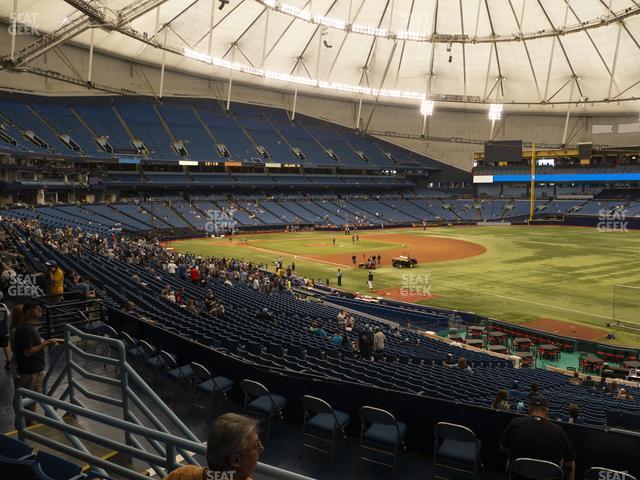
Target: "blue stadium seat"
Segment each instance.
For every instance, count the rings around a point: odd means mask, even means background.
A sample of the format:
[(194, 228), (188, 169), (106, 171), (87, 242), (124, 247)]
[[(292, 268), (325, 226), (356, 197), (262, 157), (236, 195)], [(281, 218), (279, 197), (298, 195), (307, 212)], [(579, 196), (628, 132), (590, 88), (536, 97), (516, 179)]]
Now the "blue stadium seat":
[[(360, 452), (358, 456), (358, 468), (361, 460), (377, 464), (391, 468), (394, 475), (396, 468), (399, 451), (404, 448), (404, 440), (407, 430), (406, 424), (398, 420), (388, 411), (369, 406), (362, 406), (359, 411), (361, 421), (360, 438)], [(390, 457), (390, 464), (379, 459), (375, 454), (380, 454)], [(368, 452), (371, 456), (366, 456)]]
[(434, 455), (433, 459), (434, 465), (442, 470), (451, 470), (464, 472), (473, 474), (474, 477), (481, 473), (482, 463), (480, 458), (481, 446), (481, 442), (476, 437), (473, 431), (463, 426), (445, 422), (439, 422), (434, 427)]

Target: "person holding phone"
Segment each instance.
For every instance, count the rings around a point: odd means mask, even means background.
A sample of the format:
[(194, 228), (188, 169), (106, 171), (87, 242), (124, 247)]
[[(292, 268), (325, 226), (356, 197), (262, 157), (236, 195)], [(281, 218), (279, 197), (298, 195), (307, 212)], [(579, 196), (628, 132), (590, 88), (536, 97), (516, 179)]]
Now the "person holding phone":
[[(14, 380), (15, 388), (24, 388), (42, 393), (45, 367), (45, 350), (46, 346), (62, 344), (65, 340), (58, 338), (43, 340), (38, 332), (36, 325), (42, 317), (42, 309), (40, 304), (33, 302), (23, 305), (24, 319), (16, 329), (15, 334), (15, 357), (17, 374)], [(35, 403), (26, 408), (35, 411)]]

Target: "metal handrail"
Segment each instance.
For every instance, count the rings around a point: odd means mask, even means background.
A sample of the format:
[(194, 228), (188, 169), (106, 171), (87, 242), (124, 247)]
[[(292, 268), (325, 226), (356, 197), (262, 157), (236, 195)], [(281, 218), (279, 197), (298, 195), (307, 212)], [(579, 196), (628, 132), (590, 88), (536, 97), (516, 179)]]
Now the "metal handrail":
[[(64, 353), (57, 358), (65, 360), (51, 389), (46, 388), (55, 366), (51, 368), (45, 377), (45, 394), (21, 388), (16, 390), (14, 401), (18, 434), (20, 438), (32, 440), (62, 453), (82, 460), (101, 473), (102, 469), (132, 480), (146, 480), (147, 476), (91, 454), (81, 441), (85, 440), (148, 463), (160, 477), (180, 465), (175, 458), (179, 453), (186, 463), (199, 465), (192, 454), (206, 455), (206, 447), (127, 363), (125, 346), (121, 340), (84, 333), (73, 325), (65, 325)], [(58, 414), (58, 410), (121, 430), (124, 434), (124, 443), (88, 431), (66, 423)], [(113, 378), (88, 371), (74, 360), (74, 356), (116, 366), (119, 372), (119, 378)], [(92, 392), (78, 381), (77, 376), (121, 388), (122, 400)], [(88, 352), (70, 342), (72, 337), (99, 343), (114, 349), (117, 353), (117, 359)], [(312, 480), (311, 478), (258, 462), (256, 473), (286, 480)], [(77, 393), (94, 400), (122, 408), (122, 419), (88, 409), (78, 397)], [(60, 431), (65, 435), (71, 445), (65, 444), (26, 428), (26, 420), (33, 420)], [(180, 436), (171, 433), (153, 412), (162, 412), (180, 432)], [(154, 426), (150, 427), (144, 426), (131, 409), (134, 404)], [(35, 402), (43, 408), (43, 415), (25, 408)], [(145, 449), (135, 436), (143, 437), (157, 452)], [(52, 397), (62, 384), (63, 379), (67, 379), (67, 384), (60, 398)], [(145, 396), (145, 402), (141, 401), (130, 385), (136, 385)]]

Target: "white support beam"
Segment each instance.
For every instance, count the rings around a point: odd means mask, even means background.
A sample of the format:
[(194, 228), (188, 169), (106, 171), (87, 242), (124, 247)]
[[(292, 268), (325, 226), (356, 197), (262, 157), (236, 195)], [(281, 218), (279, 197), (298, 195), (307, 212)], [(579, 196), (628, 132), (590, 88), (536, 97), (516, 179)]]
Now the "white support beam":
[(567, 111), (565, 121), (562, 140), (562, 146), (566, 145), (568, 129), (571, 111), (573, 104), (571, 103), (573, 99), (574, 88), (576, 84), (577, 79), (573, 78), (571, 83), (569, 99), (569, 103), (567, 107)]
[(90, 36), (89, 62), (88, 66), (88, 70), (87, 79), (88, 83), (92, 83), (92, 75), (94, 51), (94, 37), (95, 29), (91, 29)]
[[(160, 76), (159, 98), (162, 98), (163, 94), (164, 85), (165, 71), (166, 55), (166, 51), (164, 48), (162, 51), (162, 56)], [(167, 41), (167, 35), (168, 29), (164, 29), (163, 44), (166, 45)]]
[(265, 25), (263, 39), (262, 51), (261, 62), (261, 66), (260, 68), (264, 69), (265, 65), (267, 50), (267, 42), (269, 29), (270, 9), (267, 9), (265, 20)]
[(17, 27), (18, 5), (18, 0), (14, 0), (13, 3), (12, 19), (12, 24), (10, 32), (11, 34), (11, 50), (10, 57), (12, 62), (16, 61), (15, 60), (16, 54), (15, 49), (16, 43)]
[[(232, 91), (233, 77), (234, 70), (231, 70), (229, 76), (228, 88), (226, 106), (226, 111), (229, 111), (230, 109), (231, 95)], [(232, 62), (236, 61), (235, 60), (235, 54), (237, 47), (235, 43), (233, 46), (232, 44)]]
[(211, 10), (209, 26), (208, 40), (208, 44), (207, 51), (209, 56), (211, 56), (212, 52), (213, 33), (215, 21), (215, 12), (216, 10), (215, 3), (211, 2)]
[(608, 90), (607, 98), (611, 98), (617, 64), (620, 43), (621, 35), (623, 28), (623, 23), (621, 22), (618, 29), (615, 47), (613, 61), (610, 78)]

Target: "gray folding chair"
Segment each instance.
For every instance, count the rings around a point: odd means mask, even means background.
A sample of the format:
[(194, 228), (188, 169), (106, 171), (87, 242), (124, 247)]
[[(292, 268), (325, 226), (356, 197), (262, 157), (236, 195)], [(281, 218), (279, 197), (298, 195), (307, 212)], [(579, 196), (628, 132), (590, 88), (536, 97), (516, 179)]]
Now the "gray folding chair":
[(447, 470), (454, 470), (473, 474), (475, 479), (478, 473), (482, 474), (482, 463), (480, 458), (481, 444), (472, 430), (463, 426), (446, 422), (439, 422), (434, 427), (434, 455), (433, 459), (434, 465), (440, 471), (434, 476), (437, 478), (444, 478), (440, 475)]
[[(301, 398), (301, 402), (304, 409), (304, 413), (302, 435), (302, 443), (300, 453), (300, 457), (302, 457), (302, 449), (306, 447), (329, 455), (330, 459), (330, 465), (333, 466), (336, 437), (340, 434), (346, 441), (347, 437), (345, 429), (349, 422), (350, 418), (348, 414), (334, 409), (325, 401), (316, 397), (306, 395)], [(318, 444), (305, 443), (306, 438), (316, 440)], [(329, 449), (324, 449), (317, 444), (323, 445), (328, 443)]]
[(241, 385), (244, 395), (243, 411), (256, 416), (266, 418), (267, 422), (266, 438), (269, 438), (272, 420), (273, 417), (283, 418), (283, 411), (287, 404), (287, 399), (282, 396), (270, 393), (268, 389), (263, 385), (251, 380), (245, 379), (241, 381)]
[(511, 462), (509, 470), (509, 480), (563, 480), (563, 472), (560, 466), (552, 462), (543, 460), (528, 458), (519, 458)]
[[(357, 471), (359, 471), (360, 460), (362, 460), (384, 466), (392, 469), (392, 475), (395, 475), (398, 455), (400, 449), (404, 449), (404, 438), (406, 434), (407, 428), (406, 424), (397, 420), (390, 412), (377, 408), (369, 406), (362, 406), (359, 411), (361, 422), (360, 440), (359, 453), (357, 463)], [(380, 459), (379, 456), (386, 457), (391, 457), (390, 463), (385, 462)], [(366, 456), (367, 452), (371, 456)]]

